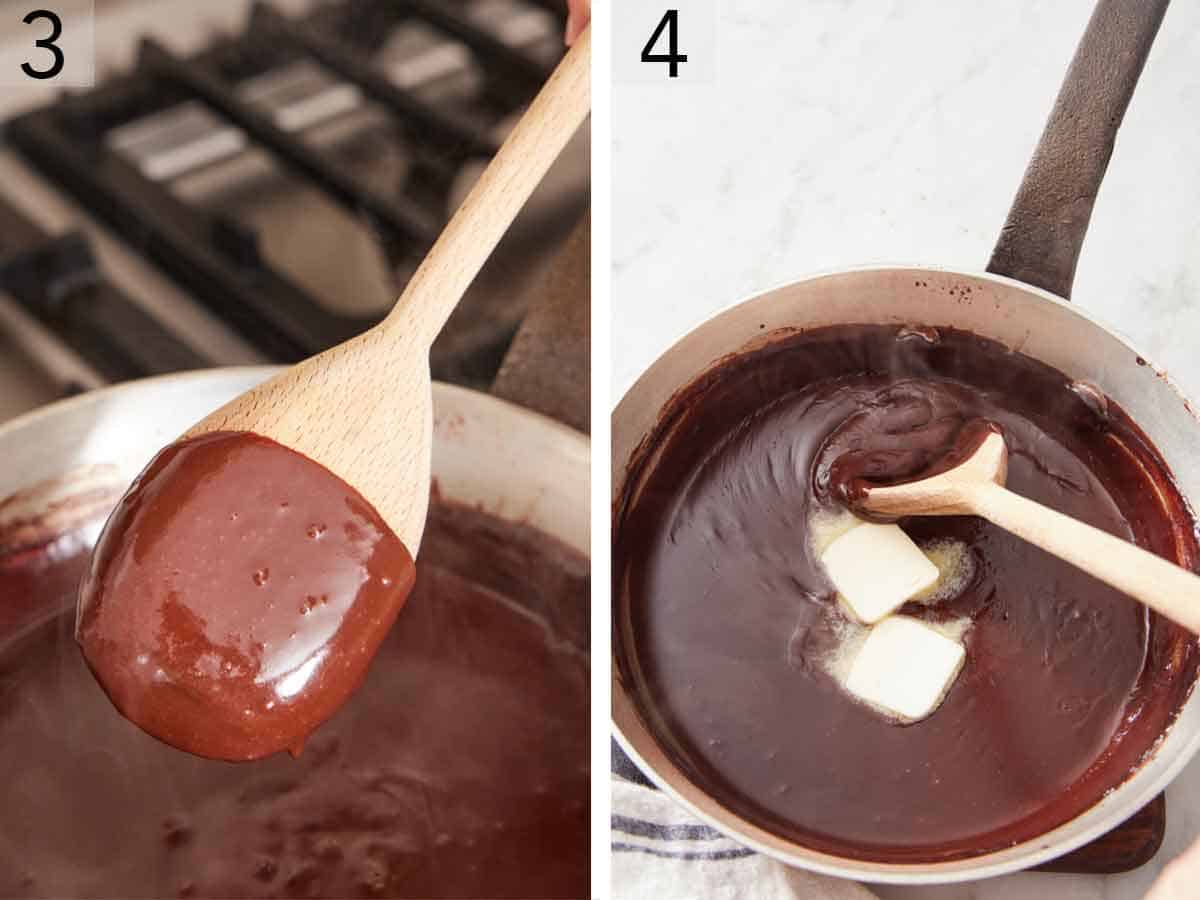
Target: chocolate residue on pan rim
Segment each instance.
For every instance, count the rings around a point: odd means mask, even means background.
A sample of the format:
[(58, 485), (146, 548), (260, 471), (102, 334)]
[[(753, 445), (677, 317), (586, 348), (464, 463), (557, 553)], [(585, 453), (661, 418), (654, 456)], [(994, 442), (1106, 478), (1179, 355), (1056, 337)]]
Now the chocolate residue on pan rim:
[(126, 486), (127, 479), (122, 478), (118, 467), (110, 464), (96, 464), (79, 467), (59, 476), (46, 479), (18, 490), (0, 500), (0, 557), (28, 550), (35, 550), (77, 529), (103, 522)]
[[(613, 592), (613, 659), (615, 680), (621, 684), (632, 701), (631, 707), (661, 750), (690, 782), (714, 799), (713, 791), (704, 786), (706, 779), (698, 774), (682, 749), (660, 737), (668, 732), (653, 705), (639, 696), (635, 686), (643, 679), (638, 670), (637, 655), (631, 651), (632, 644), (627, 617), (621, 614), (624, 583), (628, 574), (619, 539), (626, 521), (636, 507), (649, 476), (680, 427), (688, 423), (690, 409), (725, 377), (731, 367), (744, 365), (760, 353), (768, 353), (815, 333), (859, 326), (858, 322), (810, 329), (784, 328), (759, 336), (743, 348), (716, 359), (689, 383), (675, 391), (662, 407), (657, 420), (630, 454), (612, 505), (614, 541)], [(1182, 639), (1173, 644), (1172, 662), (1167, 668), (1191, 667), (1185, 684), (1177, 687), (1179, 694), (1167, 724), (1130, 769), (1103, 794), (1107, 796), (1122, 785), (1156, 754), (1195, 688), (1198, 659), (1194, 640)], [(886, 855), (886, 862), (931, 862), (974, 857), (1013, 845), (1009, 842), (936, 857), (916, 855), (908, 860)], [(1179, 519), (1173, 516), (1177, 536), (1183, 517), (1188, 517), (1194, 538), (1195, 518), (1187, 498), (1180, 494), (1172, 481), (1173, 492), (1178, 498)], [(1135, 437), (1161, 459), (1147, 435), (1110, 399), (1114, 413), (1122, 418)], [(878, 859), (872, 852), (847, 852), (847, 848), (822, 846), (818, 840), (812, 848), (853, 858)], [(725, 801), (717, 800), (728, 812), (778, 834), (778, 830), (754, 815), (740, 812)], [(1002, 348), (1002, 342), (976, 336), (980, 341)], [(898, 323), (886, 326), (869, 323), (872, 327), (904, 327)], [(808, 841), (791, 837), (803, 846)], [(1071, 816), (1083, 815), (1085, 808)], [(1036, 840), (1036, 834), (1025, 839)]]

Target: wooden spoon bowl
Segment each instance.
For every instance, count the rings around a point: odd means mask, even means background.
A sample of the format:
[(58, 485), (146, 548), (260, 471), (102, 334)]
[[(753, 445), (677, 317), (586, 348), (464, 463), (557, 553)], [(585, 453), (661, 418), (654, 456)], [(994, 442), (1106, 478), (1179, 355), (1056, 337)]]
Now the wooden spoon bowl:
[(1007, 451), (1002, 434), (992, 429), (974, 446), (968, 448), (962, 461), (930, 477), (896, 485), (880, 486), (863, 483), (854, 504), (869, 514), (890, 518), (925, 515), (977, 515), (1083, 570), (1192, 631), (1200, 634), (1200, 576), (1135, 545), (1006, 489)]

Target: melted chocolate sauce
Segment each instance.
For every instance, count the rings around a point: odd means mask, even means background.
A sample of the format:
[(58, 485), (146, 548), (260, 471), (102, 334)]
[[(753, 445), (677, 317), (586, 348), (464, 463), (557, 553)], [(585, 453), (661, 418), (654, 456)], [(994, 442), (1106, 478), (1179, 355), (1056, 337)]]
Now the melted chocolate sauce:
[(41, 624), (0, 629), (0, 824), (0, 896), (250, 897), (285, 896), (496, 898), (586, 896), (588, 889), (588, 561), (532, 528), (506, 523), (472, 510), (439, 503), (432, 507), (413, 590), (397, 627), (386, 634), (362, 687), (311, 739), (303, 755), (234, 764), (185, 755), (148, 737), (114, 712), (72, 641), (74, 587), (87, 564), (86, 544), (56, 543), (73, 551), (0, 558), (0, 605), (40, 611)]
[(104, 529), (80, 593), (77, 636), (89, 665), (116, 707), (135, 724), (173, 746), (206, 757), (233, 760), (257, 759), (286, 748), (298, 755), (307, 736), (342, 705), (358, 685), (414, 583), (412, 556), (366, 499), (325, 467), (271, 440), (248, 433), (217, 432), (178, 442), (160, 452), (121, 500)]
[(907, 519), (899, 523), (920, 545), (947, 539), (963, 542), (974, 559), (974, 576), (956, 597), (932, 608), (910, 602), (902, 612), (931, 620), (970, 616), (965, 667), (934, 715), (911, 726), (894, 725), (845, 695), (821, 662), (837, 647), (841, 613), (807, 535), (815, 513), (841, 508), (859, 479), (894, 481), (918, 476), (944, 464), (970, 421), (996, 422), (1009, 446), (1009, 488), (1192, 568), (1198, 555), (1196, 523), (1153, 445), (1115, 403), (1030, 358), (969, 333), (862, 325), (813, 330), (727, 361), (675, 398), (637, 456), (615, 514), (614, 609), (618, 670), (657, 739), (692, 780), (735, 812), (779, 834), (826, 852), (893, 863), (966, 858), (1034, 837), (1080, 813), (1130, 774), (1172, 722), (1195, 682), (1198, 656), (1194, 637), (1118, 592), (982, 520), (971, 517)]

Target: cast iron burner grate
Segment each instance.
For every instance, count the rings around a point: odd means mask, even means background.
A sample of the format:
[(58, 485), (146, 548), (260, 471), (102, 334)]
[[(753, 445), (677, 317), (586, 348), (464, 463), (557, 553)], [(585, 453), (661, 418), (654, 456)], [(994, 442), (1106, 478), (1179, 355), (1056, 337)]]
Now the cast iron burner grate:
[[(334, 308), (270, 259), (257, 230), (236, 216), (193, 201), (174, 188), (179, 179), (251, 151), (326, 198), (375, 235), (400, 287), (448, 216), (454, 180), (466, 166), (484, 162), (496, 151), (495, 128), (526, 105), (546, 78), (554, 62), (501, 39), (469, 17), (469, 4), (440, 0), (349, 1), (319, 6), (304, 18), (287, 18), (263, 2), (255, 6), (243, 34), (221, 40), (187, 59), (152, 41), (143, 42), (134, 72), (10, 121), (6, 135), (23, 156), (267, 356), (281, 363), (299, 360), (360, 332), (380, 319), (381, 311), (357, 312)], [(12, 233), (34, 253), (4, 254), (0, 285), (44, 323), (56, 327), (78, 353), (113, 380), (204, 365), (205, 360), (130, 305), (100, 279), (93, 277), (94, 305), (83, 318), (97, 327), (88, 333), (66, 326), (29, 271), (50, 262), (69, 271), (90, 271), (86, 244), (78, 236), (42, 241), (25, 222)], [(437, 96), (386, 72), (372, 61), (394, 30), (415, 24), (451, 40), (483, 75), (471, 90)], [(408, 156), (402, 183), (373, 184), (343, 158), (360, 142), (358, 135), (316, 139), (317, 132), (356, 106), (383, 113)], [(174, 145), (137, 124), (155, 116), (176, 119), (175, 136), (191, 127), (195, 140)], [(542, 16), (559, 3), (513, 0)], [(318, 81), (322, 89), (292, 98), (296, 83)], [(491, 352), (497, 364), (504, 347)]]
[[(52, 334), (88, 364), (94, 374), (105, 381), (117, 381), (212, 365), (213, 361), (202, 356), (169, 332), (104, 276), (86, 236), (77, 230), (60, 235), (48, 234), (4, 200), (0, 198), (0, 291), (23, 308), (39, 327)], [(97, 386), (89, 380), (69, 378), (68, 389), (77, 390)]]

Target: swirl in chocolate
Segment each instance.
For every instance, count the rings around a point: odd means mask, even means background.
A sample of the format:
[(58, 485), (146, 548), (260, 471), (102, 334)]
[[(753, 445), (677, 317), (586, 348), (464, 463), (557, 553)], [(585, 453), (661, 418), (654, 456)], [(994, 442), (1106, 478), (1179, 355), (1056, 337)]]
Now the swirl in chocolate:
[(868, 410), (852, 416), (829, 437), (817, 461), (815, 478), (825, 494), (835, 497), (861, 518), (886, 521), (893, 520), (866, 509), (863, 502), (870, 487), (901, 484), (927, 479), (953, 469), (970, 457), (990, 434), (1004, 434), (998, 423), (983, 419), (967, 420), (959, 413), (944, 407), (951, 401), (949, 386), (904, 382), (879, 393)]

